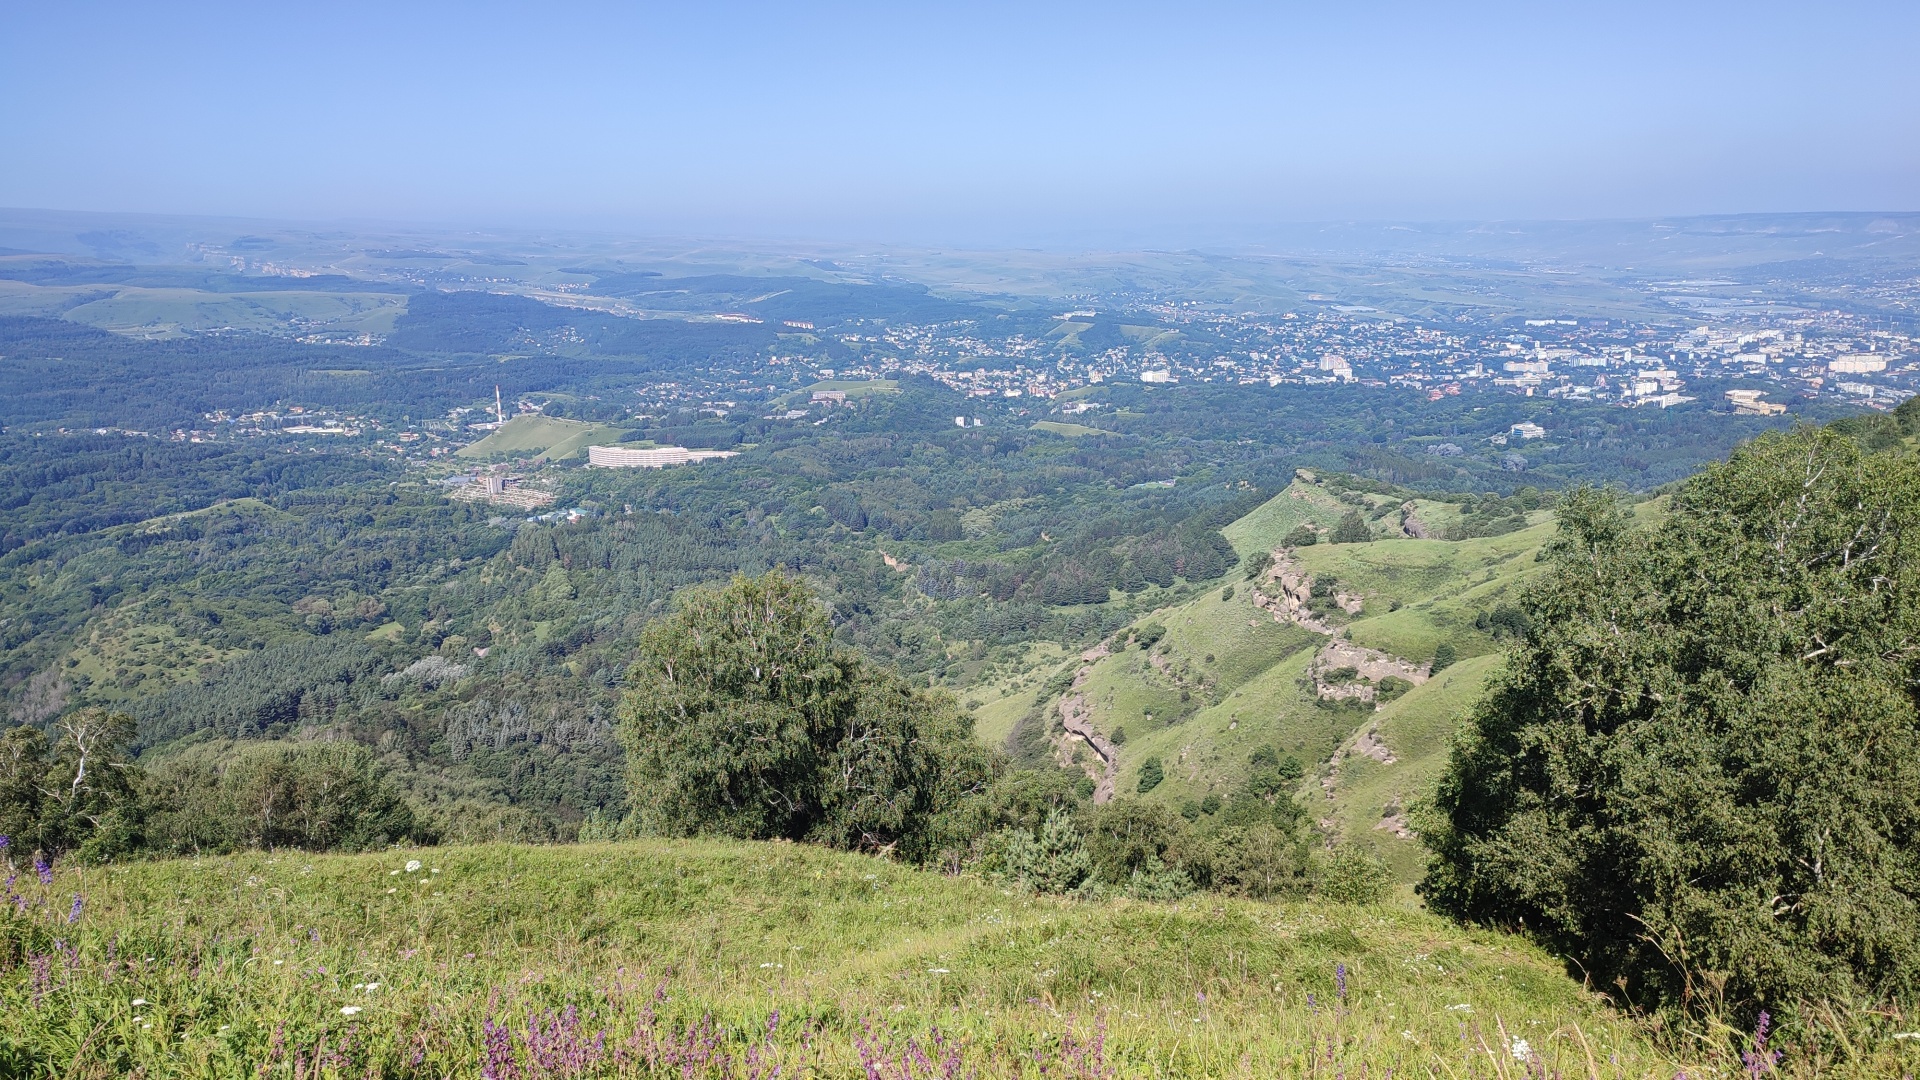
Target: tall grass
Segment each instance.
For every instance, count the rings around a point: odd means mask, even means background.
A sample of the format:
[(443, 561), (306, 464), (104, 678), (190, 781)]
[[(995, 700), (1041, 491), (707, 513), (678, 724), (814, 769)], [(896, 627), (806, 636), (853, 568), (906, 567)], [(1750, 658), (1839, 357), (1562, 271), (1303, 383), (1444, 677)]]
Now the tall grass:
[(785, 844), (641, 842), (552, 848), (481, 846), (362, 856), (274, 854), (53, 870), (45, 884), (30, 870), (13, 880), (0, 926), (0, 1073), (13, 1076), (108, 1077), (741, 1077), (1168, 1076), (1705, 1077), (1720, 1071), (1671, 1059), (1638, 1026), (1582, 992), (1545, 957), (1510, 937), (1464, 932), (1412, 909), (1194, 899), (1176, 904), (1074, 903), (1022, 896), (978, 880), (941, 878), (876, 860)]

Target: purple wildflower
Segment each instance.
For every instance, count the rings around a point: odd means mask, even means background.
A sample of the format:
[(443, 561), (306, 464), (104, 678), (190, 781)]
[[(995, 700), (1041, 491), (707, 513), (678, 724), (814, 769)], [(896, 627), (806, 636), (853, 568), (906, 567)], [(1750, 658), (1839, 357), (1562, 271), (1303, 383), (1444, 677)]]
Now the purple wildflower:
[(43, 885), (51, 885), (53, 881), (53, 866), (41, 856), (36, 853), (35, 860), (35, 869)]
[(506, 1025), (497, 1025), (489, 1018), (483, 1022), (484, 1045), (481, 1075), (484, 1080), (515, 1080), (519, 1074), (514, 1051), (512, 1033)]
[(1337, 996), (1344, 1001), (1347, 995), (1347, 968), (1343, 962), (1336, 963), (1335, 977)]
[(1757, 1078), (1764, 1073), (1772, 1073), (1783, 1054), (1777, 1050), (1768, 1051), (1767, 1046), (1771, 1024), (1770, 1014), (1763, 1010), (1758, 1017), (1750, 1050), (1743, 1052), (1742, 1057), (1750, 1078)]
[(10, 845), (10, 838), (6, 835), (0, 833), (0, 851), (7, 849)]
[(72, 905), (67, 917), (67, 923), (71, 924), (78, 921), (81, 915), (83, 906), (83, 897), (79, 894), (75, 894)]

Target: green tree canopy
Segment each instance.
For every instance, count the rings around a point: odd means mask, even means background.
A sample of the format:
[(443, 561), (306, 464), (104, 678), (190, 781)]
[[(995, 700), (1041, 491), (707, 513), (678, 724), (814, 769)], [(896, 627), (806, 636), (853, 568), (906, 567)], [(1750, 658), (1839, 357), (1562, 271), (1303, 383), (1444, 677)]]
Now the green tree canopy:
[(1804, 429), (1762, 438), (1684, 485), (1658, 524), (1634, 531), (1610, 495), (1585, 489), (1565, 500), (1552, 571), (1524, 597), (1529, 626), (1460, 735), (1423, 834), (1436, 854), (1422, 889), (1434, 907), (1470, 921), (1524, 927), (1637, 1004), (1780, 1009), (1802, 999), (1903, 996), (1920, 988), (1920, 544), (1920, 466), (1910, 457), (1870, 453), (1833, 432)]
[(972, 738), (970, 718), (950, 698), (921, 690), (835, 646), (827, 614), (803, 582), (778, 570), (754, 579), (738, 575), (725, 588), (692, 590), (674, 614), (644, 632), (620, 711), (620, 734), (628, 754), (629, 785), (638, 825), (656, 833), (810, 840), (853, 849), (895, 849), (916, 861), (930, 858), (961, 838), (948, 836), (959, 802), (985, 785), (991, 773), (988, 755)]

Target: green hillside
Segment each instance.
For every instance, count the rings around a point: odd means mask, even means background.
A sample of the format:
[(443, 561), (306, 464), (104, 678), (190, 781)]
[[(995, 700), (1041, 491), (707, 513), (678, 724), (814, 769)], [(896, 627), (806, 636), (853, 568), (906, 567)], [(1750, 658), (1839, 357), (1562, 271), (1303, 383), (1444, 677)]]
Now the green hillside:
[(345, 856), (279, 853), (56, 870), (52, 886), (26, 877), (25, 911), (0, 922), (18, 962), (0, 972), (0, 1074), (23, 1076), (477, 1076), (742, 1076), (961, 1075), (909, 1069), (914, 1045), (981, 1075), (1229, 1077), (1393, 1074), (1480, 1077), (1539, 1075), (1671, 1077), (1677, 1068), (1630, 1022), (1602, 1007), (1548, 957), (1511, 936), (1467, 931), (1407, 907), (1256, 903), (1203, 896), (1183, 903), (1073, 902), (1018, 895), (979, 877), (950, 877), (792, 843), (648, 842), (551, 847), (479, 846)]
[(484, 438), (457, 451), (457, 456), (478, 459), (531, 456), (553, 461), (584, 457), (588, 445), (616, 443), (627, 428), (537, 415), (528, 415), (514, 418)]
[[(1319, 616), (1321, 632), (1278, 617), (1255, 583), (1236, 573), (1189, 600), (1144, 614), (1081, 664), (1067, 665), (1063, 656), (1039, 657), (1027, 676), (974, 691), (982, 737), (1004, 741), (1024, 715), (1049, 725), (1058, 754), (1100, 778), (1105, 770), (1089, 745), (1061, 730), (1063, 709), (1117, 745), (1116, 798), (1143, 797), (1186, 809), (1212, 795), (1226, 798), (1246, 781), (1253, 751), (1265, 746), (1303, 765), (1302, 800), (1328, 842), (1355, 840), (1378, 852), (1403, 882), (1417, 879), (1426, 859), (1404, 811), (1431, 789), (1458, 715), (1470, 705), (1498, 661), (1497, 631), (1483, 625), (1541, 565), (1536, 556), (1555, 530), (1549, 513), (1535, 512), (1515, 532), (1458, 541), (1400, 538), (1399, 498), (1334, 492), (1304, 478), (1222, 530), (1245, 561), (1274, 556), (1305, 577), (1331, 579), (1335, 591), (1356, 601), (1357, 611), (1330, 609)], [(1322, 700), (1312, 670), (1337, 665), (1317, 658), (1335, 638), (1423, 669), (1443, 641), (1452, 644), (1459, 663), (1383, 705)], [(1383, 540), (1282, 549), (1281, 538), (1305, 523), (1326, 531), (1356, 509)], [(1461, 519), (1457, 506), (1419, 500), (1412, 511), (1424, 524), (1445, 528)], [(1141, 771), (1158, 759), (1165, 779), (1142, 796)], [(1066, 672), (1077, 677), (1071, 689), (1060, 689)], [(1054, 676), (1054, 693), (1041, 689)]]

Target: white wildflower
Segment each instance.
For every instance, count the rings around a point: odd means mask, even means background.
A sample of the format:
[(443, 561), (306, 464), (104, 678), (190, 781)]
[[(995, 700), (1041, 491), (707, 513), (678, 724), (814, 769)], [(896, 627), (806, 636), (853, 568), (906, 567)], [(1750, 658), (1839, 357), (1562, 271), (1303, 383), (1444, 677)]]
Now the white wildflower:
[(153, 1026), (151, 1023), (145, 1023), (141, 1026), (143, 1030), (151, 1030)]
[(135, 1007), (145, 1006), (150, 1004), (145, 998), (136, 998), (132, 1000), (130, 1004)]
[(273, 962), (275, 966), (280, 966), (284, 964), (284, 960), (277, 959)]
[(345, 1006), (341, 1008), (340, 1013), (345, 1016), (352, 1016), (364, 1010), (359, 1006)]
[(386, 890), (387, 894), (393, 894), (397, 892), (397, 888), (390, 888)]
[(378, 982), (370, 982), (365, 985), (365, 990), (372, 991), (378, 989), (381, 984)]
[(1526, 1039), (1517, 1037), (1512, 1040), (1511, 1049), (1513, 1055), (1517, 1060), (1524, 1061), (1530, 1060), (1532, 1056), (1532, 1048)]
[(407, 873), (413, 873), (418, 871), (422, 867), (422, 863), (418, 860), (410, 860), (405, 864), (404, 868)]
[(950, 973), (949, 969), (943, 968), (929, 968), (927, 972), (934, 974), (946, 974)]
[(1472, 1011), (1471, 1005), (1467, 1003), (1457, 1004), (1446, 1006), (1447, 1011)]
[(403, 871), (396, 869), (389, 871), (389, 876), (395, 876), (399, 875)]

